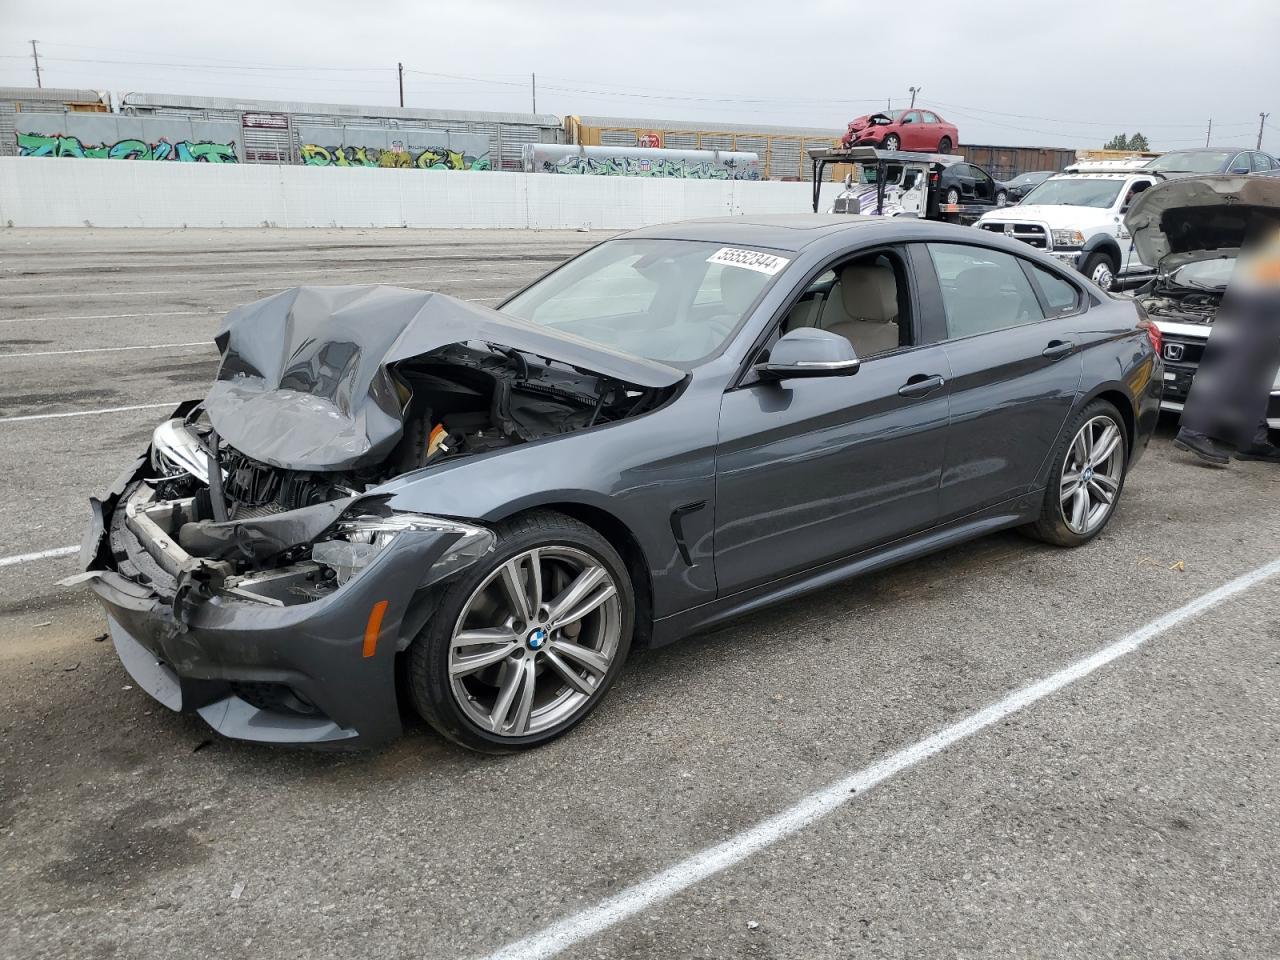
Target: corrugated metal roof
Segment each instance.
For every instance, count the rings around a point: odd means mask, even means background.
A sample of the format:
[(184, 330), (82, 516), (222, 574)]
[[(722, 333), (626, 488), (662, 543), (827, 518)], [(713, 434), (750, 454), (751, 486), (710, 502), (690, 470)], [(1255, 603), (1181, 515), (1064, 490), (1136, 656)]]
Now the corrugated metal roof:
[(192, 109), (228, 110), (274, 113), (326, 114), (357, 117), (362, 116), (428, 120), (435, 119), (536, 125), (546, 127), (561, 127), (561, 120), (557, 115), (395, 107), (323, 103), (299, 101), (275, 101), (233, 98), (214, 98), (167, 94), (131, 93), (124, 94), (120, 101), (121, 108), (138, 107), (174, 107)]
[(107, 103), (105, 93), (93, 90), (66, 88), (6, 87), (0, 87), (0, 100), (9, 101), (70, 102), (96, 102)]
[(579, 124), (589, 127), (640, 128), (658, 130), (718, 131), (781, 136), (787, 135), (831, 139), (839, 138), (844, 132), (843, 127), (830, 129), (763, 125), (750, 122), (726, 123), (695, 121), (681, 121), (609, 117), (578, 116)]

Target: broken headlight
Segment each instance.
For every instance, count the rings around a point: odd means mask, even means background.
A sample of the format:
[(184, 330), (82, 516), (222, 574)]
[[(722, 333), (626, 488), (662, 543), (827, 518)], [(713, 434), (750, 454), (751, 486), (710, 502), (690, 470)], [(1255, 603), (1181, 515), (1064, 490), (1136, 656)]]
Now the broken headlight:
[(333, 570), (339, 585), (343, 585), (372, 563), (375, 558), (401, 535), (410, 532), (456, 534), (457, 538), (435, 562), (421, 581), (423, 586), (437, 582), (477, 561), (492, 550), (496, 541), (494, 533), (486, 528), (416, 513), (394, 512), (386, 516), (359, 514), (343, 515), (326, 534), (326, 539), (317, 541), (312, 546), (312, 560)]

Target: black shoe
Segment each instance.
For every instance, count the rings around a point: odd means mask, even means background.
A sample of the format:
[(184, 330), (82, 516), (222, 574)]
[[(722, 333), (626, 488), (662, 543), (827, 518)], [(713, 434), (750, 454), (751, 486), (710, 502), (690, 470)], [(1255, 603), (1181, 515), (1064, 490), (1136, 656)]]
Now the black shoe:
[(1221, 444), (1209, 437), (1189, 430), (1180, 430), (1173, 442), (1175, 447), (1194, 454), (1200, 459), (1216, 466), (1227, 466), (1230, 462), (1230, 448)]
[(1280, 446), (1269, 443), (1256, 445), (1240, 451), (1235, 454), (1236, 460), (1259, 461), (1275, 463), (1280, 463)]

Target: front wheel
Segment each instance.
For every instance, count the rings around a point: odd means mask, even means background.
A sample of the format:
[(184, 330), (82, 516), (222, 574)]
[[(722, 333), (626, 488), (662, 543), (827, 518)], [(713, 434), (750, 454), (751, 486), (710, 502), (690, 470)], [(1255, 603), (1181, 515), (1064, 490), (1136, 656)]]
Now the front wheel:
[(1039, 539), (1061, 546), (1080, 546), (1100, 533), (1112, 516), (1123, 489), (1127, 464), (1128, 438), (1124, 420), (1112, 403), (1096, 399), (1075, 417), (1055, 449), (1052, 461), (1055, 465), (1050, 476), (1041, 515), (1027, 531)]
[(900, 137), (895, 134), (888, 134), (883, 141), (883, 149), (887, 151), (899, 151), (901, 144)]
[(949, 204), (958, 204), (960, 199), (960, 194), (957, 188), (948, 188), (945, 197), (945, 202)]
[(1082, 273), (1104, 290), (1110, 290), (1114, 281), (1115, 265), (1108, 253), (1096, 252), (1088, 256), (1081, 268)]
[(1004, 191), (997, 191), (995, 198), (995, 202), (998, 207), (1003, 207), (1007, 205), (1008, 199), (1007, 193)]
[(409, 685), (417, 711), (440, 733), (463, 746), (484, 752), (499, 753), (540, 745), (568, 731), (596, 708), (617, 676), (629, 651), (634, 617), (634, 592), (625, 564), (607, 540), (590, 527), (562, 514), (548, 512), (525, 516), (499, 528), (495, 553), (461, 574), (444, 590), (434, 614), (409, 649)]

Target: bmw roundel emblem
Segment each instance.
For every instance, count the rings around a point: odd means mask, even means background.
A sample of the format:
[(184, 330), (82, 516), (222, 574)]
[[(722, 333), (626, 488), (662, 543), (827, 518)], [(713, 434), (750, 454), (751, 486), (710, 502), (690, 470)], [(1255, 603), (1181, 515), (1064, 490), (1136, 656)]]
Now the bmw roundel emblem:
[(543, 628), (539, 628), (534, 630), (528, 635), (527, 642), (529, 648), (533, 650), (539, 649), (546, 643), (548, 636), (547, 632)]

